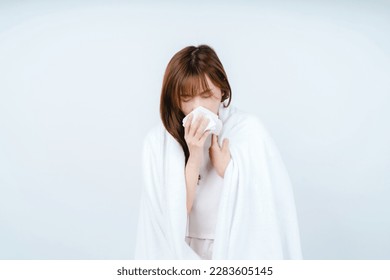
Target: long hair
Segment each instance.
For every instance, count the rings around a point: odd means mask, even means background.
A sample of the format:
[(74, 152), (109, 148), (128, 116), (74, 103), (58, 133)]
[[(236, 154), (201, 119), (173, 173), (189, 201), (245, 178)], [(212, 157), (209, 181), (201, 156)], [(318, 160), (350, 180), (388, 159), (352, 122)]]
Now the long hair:
[(185, 116), (180, 106), (182, 96), (195, 96), (204, 90), (209, 88), (206, 78), (206, 74), (213, 84), (220, 88), (222, 93), (222, 102), (228, 99), (228, 103), (225, 107), (229, 106), (231, 101), (231, 89), (223, 66), (214, 50), (210, 47), (206, 45), (200, 45), (197, 47), (191, 46), (186, 47), (175, 54), (169, 62), (166, 69), (163, 80), (160, 102), (160, 114), (163, 124), (168, 132), (177, 140), (182, 147), (185, 155), (185, 162), (187, 163), (189, 156), (189, 150), (184, 137), (184, 128), (182, 125), (182, 121)]

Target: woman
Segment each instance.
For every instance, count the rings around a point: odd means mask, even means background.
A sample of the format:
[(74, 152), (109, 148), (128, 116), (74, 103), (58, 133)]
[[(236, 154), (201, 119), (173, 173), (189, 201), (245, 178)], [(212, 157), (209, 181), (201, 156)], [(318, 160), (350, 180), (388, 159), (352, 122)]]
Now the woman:
[[(206, 45), (186, 47), (174, 55), (167, 67), (164, 77), (160, 105), (162, 124), (151, 131), (145, 139), (144, 154), (144, 167), (145, 187), (141, 202), (135, 258), (143, 259), (301, 259), (301, 253), (298, 227), (292, 190), (289, 179), (274, 143), (258, 119), (229, 106), (231, 99), (231, 89), (223, 66), (214, 50)], [(217, 122), (222, 122), (222, 131), (213, 130)]]

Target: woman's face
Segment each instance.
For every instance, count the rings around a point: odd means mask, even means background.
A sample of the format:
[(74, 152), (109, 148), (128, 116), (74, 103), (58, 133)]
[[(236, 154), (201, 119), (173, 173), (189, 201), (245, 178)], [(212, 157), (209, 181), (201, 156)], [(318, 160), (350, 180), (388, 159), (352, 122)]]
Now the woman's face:
[(191, 97), (181, 97), (181, 109), (186, 116), (191, 112), (197, 107), (201, 106), (209, 110), (218, 115), (219, 108), (222, 98), (222, 94), (221, 89), (216, 86), (212, 83), (206, 74), (206, 78), (210, 91), (201, 92), (195, 96)]

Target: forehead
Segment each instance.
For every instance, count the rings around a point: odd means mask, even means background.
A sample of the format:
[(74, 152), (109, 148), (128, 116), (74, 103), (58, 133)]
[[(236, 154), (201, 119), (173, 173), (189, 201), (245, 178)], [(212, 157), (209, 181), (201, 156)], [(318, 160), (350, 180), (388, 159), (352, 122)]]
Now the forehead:
[(199, 76), (195, 76), (187, 77), (183, 82), (180, 91), (180, 95), (190, 95), (192, 96), (197, 95), (204, 92), (211, 91), (215, 88), (215, 86), (211, 81), (207, 75), (200, 76), (199, 74)]

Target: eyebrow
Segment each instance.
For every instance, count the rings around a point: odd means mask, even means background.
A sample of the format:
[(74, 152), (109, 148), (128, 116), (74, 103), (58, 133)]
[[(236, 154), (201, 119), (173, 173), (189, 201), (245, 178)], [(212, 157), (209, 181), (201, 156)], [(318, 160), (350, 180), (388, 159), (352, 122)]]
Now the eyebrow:
[[(196, 95), (200, 95), (205, 93), (212, 92), (213, 89), (208, 89), (204, 91), (196, 94)], [(190, 96), (194, 96), (191, 94), (179, 94), (183, 97)]]
[(208, 92), (212, 92), (213, 89), (208, 89), (204, 91), (199, 93), (200, 94), (207, 93)]

